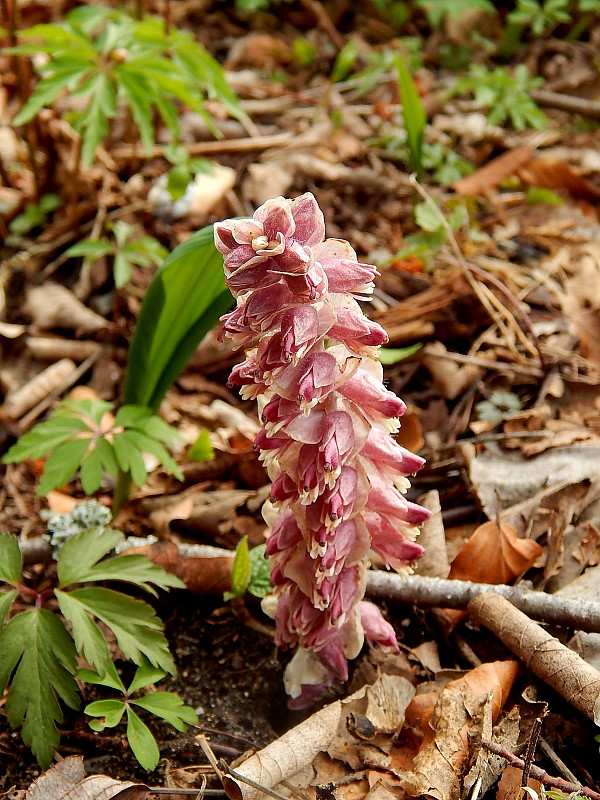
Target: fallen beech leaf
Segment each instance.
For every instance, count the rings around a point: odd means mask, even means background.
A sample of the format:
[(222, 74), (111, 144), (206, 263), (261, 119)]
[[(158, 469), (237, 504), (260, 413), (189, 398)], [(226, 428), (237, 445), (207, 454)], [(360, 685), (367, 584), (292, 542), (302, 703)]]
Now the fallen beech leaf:
[(533, 153), (532, 147), (526, 146), (520, 146), (504, 153), (478, 169), (473, 173), (453, 183), (452, 188), (458, 193), (464, 195), (485, 195), (491, 192), (503, 180), (515, 174), (531, 161)]
[(56, 764), (39, 777), (29, 788), (25, 796), (25, 800), (88, 800), (145, 800), (148, 796), (149, 788), (143, 784), (126, 781), (119, 781), (104, 775), (91, 775), (86, 777), (83, 756), (71, 756)]
[(445, 357), (448, 351), (440, 341), (426, 345), (422, 350), (422, 360), (425, 366), (431, 374), (437, 387), (446, 399), (454, 399), (484, 374), (482, 368), (473, 364), (460, 365)]
[(199, 595), (220, 594), (231, 588), (231, 572), (233, 564), (234, 553), (227, 550), (206, 545), (186, 545), (164, 540), (153, 544), (131, 549), (123, 552), (145, 555), (168, 572), (176, 575), (183, 580), (188, 590)]
[(508, 523), (497, 523), (491, 519), (479, 526), (460, 551), (452, 563), (449, 578), (454, 579), (467, 580), (479, 583), (501, 584), (509, 582), (530, 568), (543, 553), (543, 548), (534, 540), (518, 538), (516, 528)]
[[(528, 795), (521, 790), (521, 785), (523, 777), (523, 771), (519, 768), (508, 765), (503, 772), (496, 791), (496, 800), (518, 800), (526, 798)], [(543, 796), (541, 792), (541, 783), (535, 779), (529, 778), (528, 785), (539, 797)]]
[(597, 203), (600, 199), (600, 191), (563, 160), (558, 158), (547, 156), (543, 156), (532, 160), (520, 167), (517, 174), (523, 183), (540, 188), (554, 189), (563, 189), (567, 191), (575, 198)]
[(406, 719), (413, 725), (420, 719), (423, 726), (424, 739), (412, 767), (403, 784), (404, 790), (412, 796), (426, 795), (437, 800), (457, 800), (461, 795), (461, 778), (466, 760), (470, 752), (469, 739), (478, 730), (481, 736), (484, 727), (491, 732), (491, 727), (508, 696), (518, 672), (518, 661), (504, 661), (483, 664), (447, 684), (440, 692), (416, 695), (406, 711)]

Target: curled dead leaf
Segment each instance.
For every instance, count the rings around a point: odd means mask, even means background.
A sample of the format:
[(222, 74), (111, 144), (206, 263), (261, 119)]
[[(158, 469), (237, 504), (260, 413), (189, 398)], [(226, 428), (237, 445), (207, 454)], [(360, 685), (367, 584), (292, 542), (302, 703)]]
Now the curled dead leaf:
[(148, 796), (149, 790), (146, 785), (127, 781), (120, 781), (101, 774), (86, 776), (83, 756), (69, 756), (53, 766), (34, 781), (27, 791), (24, 800), (47, 800), (51, 798), (63, 800), (145, 800)]

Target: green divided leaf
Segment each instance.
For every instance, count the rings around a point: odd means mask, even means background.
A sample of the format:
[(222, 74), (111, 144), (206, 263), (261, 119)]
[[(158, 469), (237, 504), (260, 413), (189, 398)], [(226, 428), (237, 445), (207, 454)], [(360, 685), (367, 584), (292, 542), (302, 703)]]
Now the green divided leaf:
[(73, 584), (95, 579), (88, 577), (92, 568), (122, 540), (123, 536), (119, 531), (108, 528), (91, 528), (69, 538), (62, 547), (57, 562), (57, 569), (60, 588)]
[(221, 255), (214, 246), (212, 226), (206, 226), (175, 249), (155, 275), (146, 292), (133, 338), (130, 345), (125, 381), (124, 396), (126, 403), (144, 405), (156, 410), (169, 387), (179, 375), (202, 338), (230, 306), (233, 301), (224, 281)]
[(94, 730), (100, 732), (107, 728), (111, 728), (115, 727), (120, 723), (126, 708), (126, 702), (115, 699), (108, 699), (90, 703), (84, 708), (84, 713), (93, 717), (103, 718), (89, 722), (90, 727)]
[(13, 617), (0, 633), (0, 694), (12, 680), (5, 707), (8, 723), (15, 729), (23, 722), (22, 739), (31, 749), (42, 767), (47, 767), (51, 760), (53, 748), (59, 744), (57, 725), (63, 718), (58, 698), (75, 710), (79, 705), (77, 684), (73, 676), (76, 666), (76, 653), (74, 644), (63, 624), (56, 616), (44, 609), (32, 609)]
[(89, 611), (68, 593), (59, 590), (55, 590), (60, 609), (64, 617), (71, 623), (73, 636), (77, 652), (103, 676), (112, 663), (106, 640), (98, 627), (91, 618)]
[(0, 629), (2, 628), (10, 610), (12, 603), (19, 593), (18, 588), (7, 592), (0, 592)]
[(176, 694), (169, 692), (155, 692), (140, 699), (132, 700), (132, 703), (163, 719), (174, 727), (179, 731), (184, 732), (187, 730), (187, 723), (193, 724), (197, 723), (198, 718), (196, 712), (190, 707), (185, 705), (183, 700)]
[(17, 538), (15, 536), (5, 532), (0, 532), (0, 580), (15, 586), (19, 584), (20, 577), (22, 569), (22, 557)]
[(38, 487), (37, 494), (41, 496), (56, 488), (60, 488), (70, 480), (77, 471), (84, 457), (90, 446), (90, 438), (74, 439), (58, 446), (47, 459), (44, 467), (44, 471)]
[(82, 610), (105, 623), (112, 630), (125, 657), (140, 665), (144, 657), (152, 664), (171, 674), (175, 674), (175, 666), (162, 630), (162, 623), (148, 604), (111, 589), (96, 587), (77, 589), (69, 593), (70, 600), (79, 603)]
[(153, 666), (146, 661), (138, 667), (132, 681), (127, 690), (127, 694), (130, 695), (137, 691), (150, 685), (152, 685), (161, 680), (165, 677), (165, 672), (159, 668)]
[(132, 709), (128, 706), (127, 711), (127, 739), (136, 758), (142, 767), (147, 770), (151, 771), (157, 766), (160, 756), (159, 750), (153, 735), (146, 725)]

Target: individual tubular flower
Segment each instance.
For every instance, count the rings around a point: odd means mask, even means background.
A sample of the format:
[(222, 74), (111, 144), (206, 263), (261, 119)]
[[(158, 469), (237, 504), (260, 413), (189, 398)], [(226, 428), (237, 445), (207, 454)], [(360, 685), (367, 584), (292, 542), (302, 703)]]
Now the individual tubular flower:
[(273, 483), (269, 507), (264, 513), (270, 525), (267, 548), (276, 603), (275, 616), (279, 646), (298, 648), (286, 670), (285, 684), (295, 709), (308, 705), (335, 679), (347, 679), (347, 660), (356, 657), (366, 637), (370, 645), (398, 648), (393, 629), (373, 604), (363, 601), (366, 571), (371, 558), (398, 571), (406, 571), (423, 550), (414, 540), (418, 532), (415, 526), (429, 517), (428, 511), (405, 499), (409, 476), (421, 467), (424, 460), (401, 447), (393, 438), (406, 405), (383, 385), (383, 370), (377, 359), (379, 346), (388, 340), (384, 330), (365, 316), (356, 300), (369, 299), (377, 269), (359, 262), (349, 242), (325, 238), (324, 217), (311, 193), (292, 200), (276, 198), (259, 207), (252, 219), (230, 220), (215, 225), (215, 244), (223, 255), (227, 284), (238, 302), (235, 310), (223, 317), (222, 335), (247, 348), (245, 361), (233, 370), (229, 383), (240, 386), (243, 398), (257, 398), (263, 429), (254, 441)]

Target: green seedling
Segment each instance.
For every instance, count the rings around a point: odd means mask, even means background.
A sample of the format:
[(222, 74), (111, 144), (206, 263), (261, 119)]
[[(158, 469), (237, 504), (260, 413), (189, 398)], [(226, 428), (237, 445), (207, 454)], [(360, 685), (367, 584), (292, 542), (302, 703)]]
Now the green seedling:
[(152, 236), (134, 236), (137, 227), (120, 220), (107, 226), (114, 236), (112, 240), (106, 237), (101, 239), (85, 239), (74, 245), (66, 251), (66, 255), (75, 256), (82, 256), (87, 260), (92, 261), (109, 255), (113, 261), (113, 275), (116, 288), (121, 288), (127, 284), (131, 278), (133, 265), (148, 267), (153, 265), (158, 266), (167, 257), (167, 250)]
[(108, 728), (113, 728), (120, 724), (125, 714), (126, 720), (126, 736), (133, 753), (142, 767), (147, 770), (156, 769), (160, 756), (156, 740), (151, 731), (139, 716), (139, 710), (143, 710), (163, 720), (181, 732), (186, 732), (188, 724), (197, 724), (197, 713), (190, 707), (185, 705), (182, 699), (175, 693), (163, 691), (156, 691), (137, 696), (140, 691), (152, 687), (166, 675), (165, 671), (145, 661), (138, 667), (130, 685), (126, 688), (112, 663), (104, 675), (88, 669), (77, 670), (77, 677), (84, 682), (113, 689), (122, 694), (124, 699), (109, 699), (96, 701), (88, 704), (84, 709), (84, 713), (93, 718), (88, 724), (93, 731), (101, 732)]
[[(123, 536), (119, 531), (101, 527), (75, 534), (63, 544), (57, 556), (56, 586), (39, 591), (25, 582), (22, 557), (17, 538), (7, 533), (0, 533), (0, 581), (12, 588), (0, 590), (0, 693), (7, 690), (5, 710), (9, 724), (15, 729), (20, 727), (23, 740), (32, 751), (42, 767), (47, 767), (59, 742), (58, 724), (63, 720), (62, 704), (74, 709), (79, 708), (79, 688), (76, 681), (78, 656), (83, 657), (102, 677), (114, 669), (102, 623), (112, 632), (124, 656), (140, 666), (147, 663), (165, 673), (175, 674), (175, 668), (160, 621), (150, 605), (129, 595), (104, 586), (105, 582), (117, 581), (156, 594), (156, 588), (183, 587), (182, 582), (141, 555), (109, 556)], [(35, 605), (25, 610), (15, 611), (17, 597), (19, 610), (27, 600)]]
[(259, 598), (266, 596), (271, 590), (269, 566), (265, 556), (265, 543), (249, 550), (248, 539), (245, 535), (238, 545), (233, 563), (231, 581), (231, 591), (225, 592), (224, 597), (225, 601), (244, 596), (247, 592)]
[(165, 446), (181, 439), (177, 431), (151, 412), (147, 407), (130, 405), (123, 406), (112, 418), (112, 404), (102, 400), (64, 400), (46, 421), (38, 424), (17, 441), (4, 456), (3, 463), (18, 463), (27, 459), (47, 458), (37, 492), (40, 496), (66, 484), (78, 471), (86, 494), (92, 494), (99, 489), (105, 474), (116, 477), (120, 469), (129, 472), (136, 486), (143, 486), (148, 474), (142, 453), (152, 453), (167, 471), (181, 480), (184, 476)]

